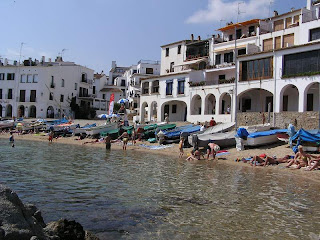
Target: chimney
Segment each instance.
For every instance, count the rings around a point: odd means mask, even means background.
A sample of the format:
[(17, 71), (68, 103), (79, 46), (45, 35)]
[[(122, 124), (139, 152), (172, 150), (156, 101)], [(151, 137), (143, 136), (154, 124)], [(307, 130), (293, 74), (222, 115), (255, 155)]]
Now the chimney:
[(117, 67), (116, 61), (112, 61), (112, 67), (113, 69)]
[(309, 10), (311, 10), (312, 6), (312, 0), (307, 0), (307, 7), (305, 7)]
[(201, 37), (199, 35), (198, 37), (198, 41), (201, 41)]
[(45, 61), (45, 56), (42, 56), (41, 61), (43, 64)]
[(293, 6), (291, 9), (291, 11), (292, 13), (295, 9)]
[(191, 40), (193, 43), (194, 39), (194, 34), (191, 34)]
[(278, 12), (279, 11), (274, 10), (274, 17), (279, 15)]
[(4, 66), (7, 66), (8, 64), (8, 59), (6, 57), (4, 60)]

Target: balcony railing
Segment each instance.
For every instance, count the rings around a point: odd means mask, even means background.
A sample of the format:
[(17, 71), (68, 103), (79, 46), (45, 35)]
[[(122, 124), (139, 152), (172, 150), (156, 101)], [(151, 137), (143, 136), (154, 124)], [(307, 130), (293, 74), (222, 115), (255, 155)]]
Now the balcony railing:
[(305, 23), (319, 19), (319, 15), (318, 17), (315, 10), (314, 11), (304, 12), (302, 15), (302, 23)]
[(143, 63), (141, 64), (153, 64), (154, 65), (162, 63), (160, 61), (146, 60), (141, 60), (137, 63), (139, 64)]

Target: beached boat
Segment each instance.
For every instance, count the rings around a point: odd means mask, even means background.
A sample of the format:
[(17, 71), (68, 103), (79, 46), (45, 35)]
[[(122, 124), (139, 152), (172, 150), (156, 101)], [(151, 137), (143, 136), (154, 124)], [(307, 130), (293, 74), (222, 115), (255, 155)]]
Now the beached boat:
[[(118, 129), (113, 129), (108, 131), (102, 132), (100, 134), (101, 137), (107, 137), (105, 136), (110, 135), (112, 139), (115, 139), (119, 137), (120, 135), (120, 128), (116, 128)], [(122, 127), (123, 131), (125, 131), (130, 135), (131, 135), (134, 127), (132, 126), (124, 126)]]
[(0, 129), (4, 129), (13, 128), (15, 123), (14, 120), (3, 120), (1, 121), (0, 122)]
[(112, 123), (110, 124), (106, 124), (98, 126), (92, 127), (88, 129), (85, 130), (87, 131), (85, 131), (87, 135), (93, 135), (100, 134), (102, 132), (106, 132), (112, 130), (117, 129), (117, 127), (118, 127), (116, 123)]
[(236, 142), (235, 137), (236, 133), (235, 131), (232, 131), (228, 132), (223, 132), (212, 134), (206, 134), (198, 136), (198, 147), (207, 147), (209, 142), (211, 141), (218, 145), (222, 148), (234, 146)]
[(320, 140), (320, 132), (318, 129), (312, 130), (307, 130), (301, 129), (290, 139), (296, 143), (296, 145), (302, 145), (304, 150), (304, 151), (311, 152), (319, 152)]
[(184, 126), (178, 127), (170, 131), (168, 131), (164, 132), (164, 142), (168, 143), (173, 142), (177, 142), (180, 140), (180, 136), (183, 136), (186, 140), (188, 136), (193, 133), (199, 132), (201, 127), (198, 125), (188, 125)]
[(267, 145), (278, 142), (277, 134), (282, 134), (287, 132), (289, 130), (285, 129), (277, 129), (273, 130), (259, 132), (251, 133), (247, 136), (247, 140), (244, 141), (244, 146), (256, 146)]
[(73, 131), (73, 133), (74, 135), (84, 133), (86, 133), (86, 130), (92, 128), (92, 127), (96, 127), (96, 123), (92, 124), (88, 124), (84, 126), (79, 128), (75, 128)]
[[(33, 122), (29, 123), (25, 123), (21, 124), (21, 127), (20, 127), (22, 131), (28, 131), (33, 130), (34, 132), (34, 130), (46, 128), (46, 124), (45, 123), (37, 122)], [(17, 127), (18, 128), (19, 128), (18, 124)]]

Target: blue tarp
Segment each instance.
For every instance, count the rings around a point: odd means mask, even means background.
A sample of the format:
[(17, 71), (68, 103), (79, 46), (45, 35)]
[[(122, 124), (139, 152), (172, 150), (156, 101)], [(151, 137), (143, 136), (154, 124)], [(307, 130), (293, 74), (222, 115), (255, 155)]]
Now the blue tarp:
[(237, 131), (237, 136), (243, 139), (248, 137), (249, 134), (245, 128), (239, 128)]
[(192, 133), (200, 131), (200, 126), (187, 125), (189, 126), (185, 126), (178, 128), (177, 128), (172, 131), (164, 133), (166, 134), (164, 135), (168, 138), (179, 137), (181, 133)]
[(274, 135), (278, 133), (286, 133), (289, 131), (286, 129), (277, 129), (275, 130), (271, 130), (267, 131), (259, 132), (252, 133), (248, 135), (248, 138), (255, 138), (259, 137), (266, 136)]
[(300, 129), (292, 138), (292, 140), (295, 140), (299, 138), (301, 141), (310, 142), (320, 142), (320, 134), (319, 132), (315, 134), (309, 132), (303, 129)]

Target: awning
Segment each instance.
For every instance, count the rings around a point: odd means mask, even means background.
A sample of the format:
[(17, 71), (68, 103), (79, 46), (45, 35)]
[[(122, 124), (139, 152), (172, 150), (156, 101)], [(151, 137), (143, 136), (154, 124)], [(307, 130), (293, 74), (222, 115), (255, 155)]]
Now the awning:
[(208, 59), (206, 58), (202, 58), (200, 59), (192, 60), (183, 62), (183, 63), (175, 65), (173, 66), (176, 67), (180, 66), (191, 65), (196, 64), (204, 61), (208, 61)]
[[(216, 52), (222, 52), (230, 50), (234, 50), (234, 45), (233, 47), (223, 48), (215, 50), (213, 51)], [(241, 46), (237, 46), (237, 49), (246, 48), (247, 45), (239, 45)]]

